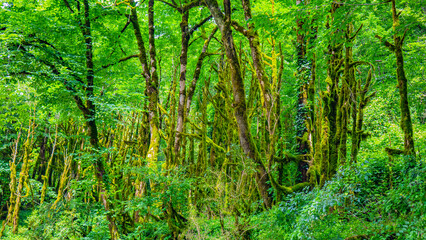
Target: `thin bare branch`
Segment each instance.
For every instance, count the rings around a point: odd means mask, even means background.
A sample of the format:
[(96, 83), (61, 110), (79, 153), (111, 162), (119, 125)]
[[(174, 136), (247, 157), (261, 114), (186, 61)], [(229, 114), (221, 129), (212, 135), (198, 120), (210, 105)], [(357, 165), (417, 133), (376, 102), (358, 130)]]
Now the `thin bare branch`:
[(101, 70), (105, 69), (109, 67), (117, 64), (128, 60), (130, 59), (139, 57), (139, 55), (137, 54), (133, 54), (135, 55), (131, 55), (120, 59), (116, 62), (107, 64), (108, 65), (104, 65), (99, 69), (94, 72), (97, 72)]

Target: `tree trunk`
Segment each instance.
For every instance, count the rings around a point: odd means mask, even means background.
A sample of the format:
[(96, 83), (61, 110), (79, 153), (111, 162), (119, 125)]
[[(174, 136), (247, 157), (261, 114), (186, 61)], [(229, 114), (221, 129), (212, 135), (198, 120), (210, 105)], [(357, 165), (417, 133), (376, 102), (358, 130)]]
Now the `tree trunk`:
[(139, 58), (142, 68), (142, 73), (146, 82), (146, 93), (148, 100), (148, 118), (150, 133), (150, 142), (146, 158), (150, 167), (155, 167), (158, 155), (160, 138), (158, 124), (158, 113), (157, 109), (158, 101), (158, 81), (157, 64), (155, 47), (154, 18), (154, 1), (150, 0), (148, 4), (149, 44), (150, 65), (148, 65), (147, 57), (145, 49), (145, 44), (143, 40), (137, 15), (136, 8), (132, 8), (130, 17), (133, 27), (139, 50)]
[(407, 80), (404, 69), (404, 63), (402, 49), (402, 43), (403, 43), (401, 38), (395, 35), (395, 41), (396, 45), (395, 53), (397, 65), (397, 72), (398, 86), (400, 97), (401, 120), (400, 124), (402, 129), (404, 133), (404, 151), (407, 155), (411, 155), (415, 156), (415, 151), (414, 144), (412, 123), (408, 99)]
[(230, 0), (224, 0), (225, 17), (221, 11), (216, 0), (206, 0), (209, 9), (220, 31), (221, 31), (223, 44), (226, 52), (227, 60), (230, 66), (234, 100), (233, 106), (234, 112), (238, 127), (240, 144), (244, 152), (249, 158), (254, 160), (257, 165), (256, 168), (256, 180), (259, 191), (263, 199), (264, 204), (266, 208), (270, 208), (272, 204), (272, 198), (267, 191), (270, 187), (269, 180), (269, 176), (265, 168), (258, 152), (252, 138), (248, 122), (246, 108), (244, 84), (243, 79), (241, 75), (239, 62), (234, 43), (231, 27), (231, 13)]
[[(313, 73), (313, 61), (308, 59), (308, 48), (310, 36), (309, 35), (309, 31), (304, 31), (304, 29), (309, 29), (314, 30), (314, 28), (310, 26), (307, 27), (309, 18), (305, 17), (301, 17), (297, 19), (297, 32), (296, 30), (297, 40), (296, 46), (297, 54), (297, 75), (300, 87), (299, 88), (296, 120), (297, 138), (297, 153), (302, 155), (307, 154), (313, 154), (311, 149), (312, 143), (312, 132), (311, 132), (313, 120), (313, 112), (312, 106), (314, 99), (314, 93), (315, 77)], [(304, 161), (299, 161), (298, 166), (298, 170), (301, 174), (301, 178), (300, 182), (307, 182), (308, 178), (307, 174), (309, 165)], [(295, 4), (299, 5), (303, 2), (298, 0)], [(307, 0), (304, 5), (309, 3)]]
[(180, 66), (179, 90), (178, 113), (175, 139), (174, 146), (174, 157), (178, 162), (179, 156), (179, 152), (182, 139), (181, 134), (184, 130), (185, 115), (185, 111), (186, 87), (185, 88), (186, 80), (187, 65), (188, 55), (188, 47), (190, 36), (189, 37), (188, 25), (189, 11), (182, 14), (182, 19), (180, 24), (181, 30), (181, 43)]
[(385, 40), (380, 36), (376, 35), (376, 37), (380, 39), (390, 51), (394, 52), (396, 59), (397, 70), (396, 69), (399, 93), (400, 97), (400, 107), (401, 113), (400, 126), (404, 133), (404, 153), (415, 157), (415, 151), (413, 133), (412, 123), (410, 111), (409, 106), (408, 97), (407, 80), (404, 69), (404, 62), (402, 48), (405, 38), (407, 31), (407, 29), (402, 36), (398, 35), (399, 18), (399, 14), (396, 9), (396, 0), (391, 0), (392, 6), (393, 29), (394, 31), (394, 45)]
[(151, 166), (156, 168), (156, 164), (158, 156), (160, 138), (158, 124), (158, 113), (157, 109), (158, 101), (158, 80), (157, 65), (155, 45), (154, 19), (154, 0), (149, 0), (148, 5), (149, 5), (148, 10), (149, 37), (149, 43), (150, 65), (151, 68), (150, 73), (150, 81), (146, 84), (149, 101), (149, 120), (151, 136), (149, 149), (147, 154), (147, 158), (148, 162)]

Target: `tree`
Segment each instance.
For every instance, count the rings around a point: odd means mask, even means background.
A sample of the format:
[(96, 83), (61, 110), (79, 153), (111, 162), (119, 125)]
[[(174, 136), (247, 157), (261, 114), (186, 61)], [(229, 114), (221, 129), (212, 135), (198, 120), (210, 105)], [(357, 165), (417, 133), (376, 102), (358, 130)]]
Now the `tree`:
[[(411, 155), (415, 157), (415, 153), (412, 123), (407, 91), (407, 85), (408, 81), (404, 69), (404, 60), (402, 48), (408, 29), (405, 30), (403, 34), (399, 33), (399, 17), (402, 12), (397, 12), (396, 5), (396, 0), (391, 0), (392, 20), (393, 20), (394, 42), (393, 44), (385, 40), (381, 36), (376, 35), (377, 38), (381, 40), (388, 49), (395, 54), (397, 67), (396, 71), (397, 75), (397, 82), (398, 80), (397, 88), (399, 89), (400, 101), (400, 107), (401, 113), (400, 126), (404, 133), (404, 150), (403, 152), (407, 155)], [(389, 154), (392, 152), (391, 149), (386, 150)]]
[(226, 53), (228, 63), (230, 66), (234, 100), (234, 113), (238, 126), (240, 144), (245, 154), (257, 164), (256, 169), (257, 167), (256, 179), (258, 187), (263, 199), (264, 205), (268, 208), (270, 208), (272, 203), (271, 197), (268, 192), (269, 186), (268, 182), (269, 178), (268, 174), (265, 168), (254, 143), (252, 137), (248, 123), (246, 105), (244, 85), (243, 79), (241, 75), (240, 65), (238, 60), (232, 33), (231, 26), (232, 22), (231, 17), (231, 4), (229, 0), (224, 0), (224, 14), (220, 9), (216, 0), (207, 0), (206, 3), (222, 35), (222, 40)]

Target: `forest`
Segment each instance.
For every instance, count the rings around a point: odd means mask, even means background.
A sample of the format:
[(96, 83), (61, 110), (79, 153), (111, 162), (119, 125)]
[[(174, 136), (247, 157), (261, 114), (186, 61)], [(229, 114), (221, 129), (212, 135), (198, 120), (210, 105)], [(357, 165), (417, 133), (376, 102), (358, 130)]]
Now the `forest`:
[(74, 0), (0, 0), (0, 239), (96, 239), (260, 239), (345, 240), (426, 239), (426, 2), (421, 0)]

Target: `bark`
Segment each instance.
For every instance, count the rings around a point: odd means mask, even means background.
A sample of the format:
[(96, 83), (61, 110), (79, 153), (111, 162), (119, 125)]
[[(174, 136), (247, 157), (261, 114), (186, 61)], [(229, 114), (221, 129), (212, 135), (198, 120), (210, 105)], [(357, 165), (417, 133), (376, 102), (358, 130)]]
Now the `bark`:
[(255, 30), (255, 26), (253, 21), (250, 21), (252, 18), (250, 3), (250, 0), (242, 0), (242, 5), (244, 10), (245, 20), (250, 22), (247, 24), (249, 33), (246, 35), (249, 41), (253, 63), (262, 93), (263, 98), (263, 102), (264, 114), (267, 120), (268, 126), (268, 132), (272, 132), (275, 124), (274, 112), (272, 110), (272, 103), (273, 99), (271, 91), (270, 83), (265, 73), (261, 50), (260, 49), (260, 43), (259, 36), (257, 30)]
[[(138, 58), (142, 67), (142, 74), (145, 79), (146, 82), (149, 82), (150, 78), (150, 74), (147, 59), (144, 40), (143, 40), (139, 23), (138, 19), (137, 10), (136, 8), (132, 8), (131, 11), (130, 21), (131, 21), (136, 39), (139, 52)], [(133, 0), (131, 3), (133, 4)]]
[[(328, 51), (329, 56), (327, 73), (328, 75), (326, 82), (327, 82), (327, 97), (324, 102), (326, 106), (325, 109), (328, 127), (327, 135), (329, 139), (328, 150), (328, 157), (329, 165), (326, 177), (328, 179), (336, 173), (338, 166), (338, 152), (340, 144), (340, 140), (341, 132), (339, 128), (341, 120), (339, 105), (339, 85), (341, 72), (340, 69), (344, 62), (343, 53), (343, 45), (344, 39), (337, 34), (343, 29), (338, 29), (332, 34), (334, 35)], [(339, 24), (334, 22), (334, 15), (340, 6), (338, 3), (332, 3), (331, 16), (331, 24)]]
[(32, 178), (38, 180), (36, 181), (41, 181), (41, 176), (46, 166), (46, 148), (48, 137), (47, 137), (49, 133), (49, 128), (47, 127), (45, 127), (44, 131), (44, 135), (45, 135), (42, 139), (41, 143), (40, 144), (40, 149), (38, 157), (35, 164), (35, 169), (34, 169), (32, 174)]
[(348, 117), (349, 105), (349, 86), (354, 80), (354, 66), (352, 65), (353, 59), (352, 49), (351, 45), (354, 38), (352, 37), (353, 27), (352, 23), (349, 23), (345, 32), (345, 41), (346, 45), (344, 50), (345, 50), (344, 62), (343, 77), (339, 95), (338, 114), (337, 113), (338, 122), (336, 136), (336, 141), (339, 141), (338, 156), (338, 164), (342, 165), (346, 162), (347, 148)]
[(58, 130), (56, 126), (55, 133), (55, 137), (54, 142), (52, 146), (52, 152), (50, 156), (49, 160), (47, 163), (45, 174), (42, 178), (43, 180), (43, 185), (40, 196), (40, 204), (43, 204), (46, 193), (47, 187), (48, 185), (51, 186), (50, 182), (49, 180), (49, 185), (48, 182), (48, 177), (51, 178), (51, 174), (50, 169), (52, 165), (52, 161), (53, 159), (57, 141), (57, 136)]
[[(189, 41), (192, 34), (197, 29), (211, 18), (211, 16), (207, 17), (198, 24), (193, 27), (194, 28), (189, 29), (188, 23), (189, 17), (189, 8), (187, 11), (182, 13), (182, 19), (180, 24), (181, 30), (181, 43), (180, 66), (179, 90), (178, 113), (176, 128), (176, 132), (174, 144), (174, 157), (176, 160), (176, 164), (179, 160), (179, 151), (181, 147), (182, 143), (182, 135), (185, 130), (185, 120), (187, 113), (188, 108), (186, 107), (187, 103), (186, 77), (187, 69), (188, 53)], [(196, 70), (201, 71), (202, 62), (205, 56), (205, 50), (200, 63), (197, 62)], [(198, 75), (194, 75), (194, 80), (199, 78), (199, 73), (198, 71)], [(207, 46), (210, 41), (208, 39)], [(195, 91), (195, 85), (194, 88)]]
[(358, 84), (360, 84), (354, 77), (350, 83), (350, 85), (351, 93), (353, 98), (351, 104), (351, 109), (352, 126), (351, 133), (352, 137), (351, 150), (351, 158), (350, 162), (352, 163), (356, 163), (357, 161), (357, 157), (359, 150), (359, 149), (360, 143), (359, 145), (358, 131), (362, 129), (362, 125), (358, 125), (358, 121), (357, 120), (360, 114), (362, 114), (363, 109), (359, 108), (357, 104), (357, 100), (359, 93), (358, 88), (359, 90)]
[(174, 156), (177, 160), (179, 157), (179, 152), (181, 140), (181, 133), (184, 129), (185, 110), (186, 88), (185, 86), (186, 82), (187, 63), (188, 55), (188, 49), (189, 41), (190, 37), (188, 29), (188, 25), (189, 11), (182, 14), (182, 19), (180, 24), (181, 30), (181, 43), (180, 66), (179, 90), (178, 113), (175, 139), (174, 146)]
[(398, 86), (400, 97), (400, 102), (401, 116), (400, 125), (404, 133), (404, 150), (407, 155), (411, 155), (415, 156), (415, 151), (414, 144), (412, 123), (410, 109), (409, 109), (407, 80), (404, 69), (404, 63), (402, 49), (402, 39), (399, 37), (395, 37), (396, 46), (395, 53), (397, 64), (397, 72)]
[[(131, 8), (130, 22), (131, 22), (134, 30), (134, 34), (136, 39), (139, 53), (138, 56), (139, 61), (142, 67), (142, 75), (147, 83), (150, 81), (150, 76), (149, 67), (147, 62), (147, 58), (144, 41), (142, 37), (141, 31), (138, 19), (137, 10), (136, 8)], [(141, 156), (146, 156), (149, 147), (145, 143), (150, 141), (149, 124), (149, 115), (148, 111), (143, 113), (141, 129), (139, 138), (143, 144), (140, 150)], [(148, 99), (147, 88), (144, 93)], [(149, 103), (144, 102), (145, 109)], [(131, 1), (132, 6), (134, 3), (134, 1)]]
[[(159, 81), (157, 69), (157, 63), (155, 45), (154, 14), (154, 0), (149, 0), (148, 5), (148, 24), (149, 36), (148, 40), (149, 50), (149, 56), (150, 64), (148, 65), (147, 57), (145, 49), (145, 44), (142, 37), (136, 8), (132, 8), (131, 13), (131, 19), (139, 51), (139, 60), (142, 67), (142, 74), (145, 78), (146, 88), (145, 93), (148, 100), (148, 123), (150, 132), (149, 146), (145, 158), (149, 167), (156, 173), (160, 140), (159, 125), (158, 112), (157, 108), (158, 104), (158, 81)], [(137, 188), (135, 194), (136, 197), (142, 197), (145, 189), (145, 182), (140, 181), (138, 176), (136, 184)], [(135, 220), (139, 222), (139, 212), (135, 212)], [(151, 182), (151, 189), (155, 185)]]
[[(173, 68), (172, 82), (171, 83), (169, 96), (168, 100), (168, 102), (170, 98), (169, 116), (170, 118), (169, 124), (170, 123), (168, 131), (167, 147), (165, 152), (167, 160), (166, 166), (167, 170), (171, 168), (172, 164), (174, 164), (175, 163), (171, 161), (175, 158), (173, 157), (174, 151), (175, 129), (175, 125), (177, 121), (176, 118), (176, 113), (175, 109), (176, 103), (176, 99), (175, 95), (178, 81), (177, 80), (177, 69), (178, 69), (173, 60), (172, 62)], [(166, 105), (167, 107), (167, 102)]]
[(149, 41), (150, 68), (150, 81), (146, 85), (148, 95), (149, 103), (148, 109), (149, 111), (149, 120), (151, 136), (149, 149), (147, 154), (147, 158), (148, 162), (152, 167), (156, 168), (156, 164), (158, 156), (160, 138), (158, 124), (158, 113), (157, 109), (158, 101), (158, 80), (157, 65), (155, 45), (154, 17), (154, 0), (149, 0), (148, 6)]
[(7, 211), (6, 219), (2, 222), (2, 227), (0, 230), (0, 238), (2, 238), (6, 225), (8, 225), (13, 215), (14, 206), (16, 203), (17, 193), (16, 195), (17, 177), (17, 162), (18, 148), (21, 135), (20, 131), (17, 136), (17, 138), (14, 144), (14, 149), (13, 147), (11, 159), (9, 162), (10, 172), (10, 181), (9, 186), (10, 192), (9, 205)]
[(321, 94), (322, 102), (325, 102), (323, 111), (322, 112), (321, 120), (318, 121), (319, 125), (317, 126), (317, 130), (320, 134), (320, 137), (318, 139), (319, 144), (319, 148), (317, 148), (317, 152), (320, 152), (320, 160), (318, 161), (320, 166), (319, 172), (320, 180), (320, 186), (324, 185), (325, 181), (329, 179), (330, 159), (330, 146), (329, 148), (331, 137), (328, 117), (330, 114), (330, 105), (327, 103), (330, 96), (329, 92), (326, 91)]
[(404, 61), (402, 48), (405, 38), (407, 31), (407, 29), (402, 36), (398, 34), (399, 20), (399, 14), (396, 9), (396, 0), (391, 0), (392, 6), (392, 13), (394, 36), (394, 43), (392, 44), (387, 41), (376, 35), (385, 45), (387, 48), (395, 54), (397, 67), (396, 71), (398, 84), (397, 85), (399, 90), (400, 100), (400, 107), (401, 113), (400, 126), (404, 133), (404, 153), (415, 157), (415, 151), (411, 115), (409, 107), (408, 94), (408, 88), (407, 86), (408, 80), (406, 77), (404, 67)]
[(19, 212), (21, 204), (21, 199), (25, 197), (24, 195), (23, 197), (23, 191), (24, 185), (27, 185), (28, 178), (29, 160), (30, 155), (32, 146), (32, 129), (33, 126), (35, 129), (35, 125), (32, 125), (30, 120), (30, 126), (28, 131), (28, 135), (23, 147), (24, 147), (24, 154), (22, 162), (21, 171), (19, 175), (19, 177), (18, 184), (16, 189), (12, 189), (15, 191), (13, 193), (11, 190), (11, 195), (15, 195), (14, 204), (14, 205), (9, 207), (12, 209), (13, 207), (12, 224), (13, 222), (12, 233), (16, 234), (18, 229), (19, 217)]
[(154, 17), (154, 1), (150, 0), (148, 3), (148, 10), (149, 46), (149, 58), (150, 62), (149, 66), (145, 48), (145, 44), (143, 40), (138, 19), (136, 8), (132, 8), (130, 16), (138, 46), (139, 54), (139, 60), (142, 67), (142, 75), (144, 76), (146, 84), (146, 95), (148, 99), (148, 122), (151, 136), (149, 142), (150, 142), (146, 156), (146, 158), (150, 167), (155, 167), (158, 155), (160, 137), (158, 124), (159, 124), (157, 107), (158, 103), (158, 77), (155, 44)]
[[(85, 40), (86, 52), (85, 50), (86, 60), (86, 78), (87, 82), (86, 93), (87, 100), (86, 101), (86, 108), (83, 112), (84, 117), (86, 121), (90, 143), (93, 148), (97, 150), (99, 149), (99, 145), (98, 132), (95, 118), (96, 110), (95, 105), (93, 102), (94, 95), (93, 90), (94, 85), (93, 56), (93, 48), (91, 30), (91, 22), (89, 14), (89, 0), (84, 0), (84, 27), (82, 27), (82, 33)], [(98, 157), (94, 164), (97, 181), (100, 186), (100, 195), (101, 201), (106, 211), (109, 211), (109, 207), (108, 196), (104, 185), (104, 181), (108, 182), (105, 175), (105, 171), (103, 163), (101, 157)], [(118, 231), (117, 227), (113, 219), (110, 214), (107, 214), (107, 218), (111, 237), (111, 239), (119, 239)]]
[[(342, 101), (340, 102), (339, 109), (341, 113), (341, 117), (339, 129), (340, 129), (340, 143), (338, 152), (339, 164), (341, 165), (345, 164), (346, 160), (347, 152), (347, 136), (348, 128), (349, 94), (349, 85), (354, 79), (354, 68), (349, 66), (352, 59), (352, 47), (345, 47), (345, 60), (344, 79), (342, 83), (341, 92), (341, 96)], [(349, 30), (349, 35), (351, 32)]]
[(264, 166), (254, 143), (249, 127), (246, 108), (244, 84), (239, 63), (237, 54), (235, 48), (231, 27), (231, 15), (230, 0), (224, 0), (224, 4), (225, 16), (221, 11), (216, 0), (206, 0), (209, 9), (222, 35), (222, 39), (231, 73), (231, 77), (234, 100), (233, 106), (234, 110), (234, 115), (236, 119), (238, 127), (240, 144), (245, 154), (257, 164), (256, 169), (256, 180), (260, 194), (262, 196), (265, 207), (270, 208), (272, 203), (272, 199), (268, 192), (270, 187), (268, 174)]
[[(99, 145), (98, 132), (95, 118), (96, 116), (96, 109), (93, 101), (94, 97), (94, 75), (93, 52), (93, 48), (91, 30), (90, 9), (88, 0), (83, 0), (84, 12), (82, 18), (84, 21), (83, 23), (79, 20), (80, 27), (86, 49), (85, 51), (86, 69), (86, 83), (85, 92), (86, 102), (84, 103), (82, 99), (78, 95), (74, 94), (74, 99), (79, 109), (81, 110), (86, 121), (87, 133), (91, 145), (95, 151), (99, 149)], [(96, 179), (100, 187), (100, 193), (101, 201), (106, 211), (109, 211), (108, 197), (103, 183), (108, 181), (106, 178), (103, 162), (101, 158), (97, 158), (94, 163), (94, 166)], [(118, 239), (118, 231), (114, 221), (108, 213), (107, 218), (109, 224), (109, 228), (112, 239)], [(76, 91), (66, 80), (64, 83), (67, 89), (76, 94)], [(53, 65), (50, 66), (55, 74), (60, 74)], [(71, 12), (73, 12), (71, 8), (69, 8)], [(82, 81), (76, 77), (80, 82)]]
[(327, 114), (330, 141), (329, 148), (329, 158), (330, 164), (328, 177), (334, 175), (337, 170), (338, 164), (338, 150), (340, 143), (340, 134), (337, 127), (340, 123), (340, 118), (338, 118), (338, 107), (339, 101), (338, 90), (338, 86), (340, 79), (338, 72), (340, 69), (341, 64), (335, 63), (341, 60), (341, 47), (333, 48), (332, 52), (337, 52), (338, 54), (332, 57), (332, 62), (330, 63), (329, 74), (331, 82), (328, 86), (329, 90), (329, 95), (327, 100), (326, 98), (326, 103), (328, 106), (328, 116)]
[[(296, 114), (297, 142), (298, 147), (297, 150), (298, 154), (305, 154), (312, 153), (313, 149), (311, 149), (312, 143), (312, 132), (311, 132), (313, 120), (312, 104), (314, 100), (315, 77), (313, 73), (314, 62), (308, 58), (308, 47), (310, 38), (309, 34), (315, 34), (310, 32), (315, 32), (314, 27), (309, 27), (310, 31), (306, 31), (303, 30), (307, 28), (309, 18), (305, 17), (301, 17), (297, 19), (297, 32), (296, 30), (297, 40), (296, 46), (297, 54), (297, 76), (300, 84), (298, 96), (297, 115)], [(298, 169), (301, 174), (301, 182), (309, 181), (307, 176), (309, 164), (301, 160), (298, 165)], [(297, 5), (301, 4), (301, 1), (296, 1)], [(307, 0), (304, 5), (309, 3)]]

